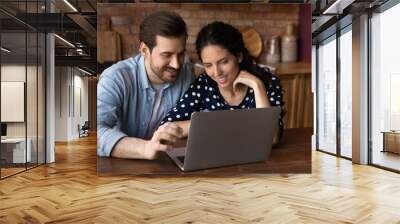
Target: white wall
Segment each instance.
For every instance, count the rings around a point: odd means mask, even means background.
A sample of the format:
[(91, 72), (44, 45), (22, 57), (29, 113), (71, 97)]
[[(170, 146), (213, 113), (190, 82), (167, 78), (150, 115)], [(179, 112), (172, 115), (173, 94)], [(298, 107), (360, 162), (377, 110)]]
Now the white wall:
[(56, 67), (55, 70), (55, 141), (68, 141), (68, 116), (69, 118), (68, 109), (69, 105), (68, 102), (69, 98), (68, 93), (68, 88), (70, 81), (69, 82), (68, 70), (70, 70), (66, 67)]
[(79, 138), (78, 137), (78, 124), (83, 125), (88, 119), (88, 78), (83, 76), (84, 74), (75, 68), (69, 67), (56, 67), (56, 80), (55, 103), (56, 110), (55, 111), (56, 128), (55, 139), (57, 141), (67, 141)]
[[(25, 82), (26, 86), (26, 103), (22, 108), (22, 113), (26, 113), (27, 116), (25, 121), (21, 122), (7, 122), (7, 137), (12, 138), (24, 138), (25, 134), (32, 144), (30, 146), (32, 153), (33, 162), (36, 162), (36, 158), (38, 158), (40, 163), (44, 163), (45, 155), (44, 157), (45, 141), (44, 137), (45, 133), (44, 127), (45, 123), (44, 112), (44, 100), (45, 96), (44, 83), (44, 76), (41, 66), (36, 66), (21, 64), (3, 64), (1, 67), (1, 81), (21, 82)], [(2, 107), (2, 111), (13, 112), (8, 110), (13, 110), (9, 107)], [(3, 98), (8, 96), (2, 96)]]
[[(37, 106), (41, 107), (43, 105), (37, 105), (36, 90), (36, 82), (38, 82), (30, 77), (35, 76), (36, 78), (36, 66), (29, 66), (14, 64), (10, 64), (6, 65), (1, 65), (1, 81), (9, 81), (13, 82), (15, 81), (22, 82), (26, 82), (26, 71), (28, 75), (28, 82), (29, 86), (34, 88), (27, 88), (27, 106), (30, 107), (27, 112), (28, 128), (28, 138), (30, 134), (34, 132), (36, 137), (36, 123), (37, 119), (36, 108)], [(25, 137), (25, 130), (26, 122), (7, 122), (8, 126), (7, 129), (7, 133), (8, 137)], [(1, 110), (6, 110), (10, 108), (1, 108)]]

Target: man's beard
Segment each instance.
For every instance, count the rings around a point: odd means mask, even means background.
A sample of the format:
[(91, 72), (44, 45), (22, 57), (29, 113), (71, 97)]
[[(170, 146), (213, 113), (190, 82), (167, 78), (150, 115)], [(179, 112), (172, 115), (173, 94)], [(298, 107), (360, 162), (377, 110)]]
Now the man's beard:
[[(179, 73), (179, 70), (181, 69), (176, 69), (169, 66), (165, 66), (160, 69), (157, 68), (151, 65), (152, 66), (150, 66), (153, 72), (158, 78), (164, 82), (170, 82), (175, 80)], [(165, 77), (163, 77), (163, 73), (166, 72), (175, 73), (175, 77), (171, 80), (172, 79), (165, 79)]]

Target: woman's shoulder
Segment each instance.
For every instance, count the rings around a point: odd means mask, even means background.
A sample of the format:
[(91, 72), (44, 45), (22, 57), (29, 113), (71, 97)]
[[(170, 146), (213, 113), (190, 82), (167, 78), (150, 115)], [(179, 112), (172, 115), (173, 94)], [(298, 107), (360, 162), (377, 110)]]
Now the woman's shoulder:
[(202, 92), (207, 92), (207, 91), (210, 87), (210, 83), (209, 79), (210, 79), (206, 74), (202, 73), (203, 74), (198, 75), (195, 79), (190, 85), (188, 91), (191, 92), (201, 93)]
[(197, 75), (199, 76), (195, 79), (201, 82), (205, 82), (209, 80), (210, 79), (206, 73), (204, 72), (199, 75)]
[(212, 85), (213, 80), (207, 75), (206, 74), (204, 71), (203, 73), (202, 73), (196, 77), (196, 78), (193, 83), (193, 84), (197, 84), (205, 86), (209, 86)]

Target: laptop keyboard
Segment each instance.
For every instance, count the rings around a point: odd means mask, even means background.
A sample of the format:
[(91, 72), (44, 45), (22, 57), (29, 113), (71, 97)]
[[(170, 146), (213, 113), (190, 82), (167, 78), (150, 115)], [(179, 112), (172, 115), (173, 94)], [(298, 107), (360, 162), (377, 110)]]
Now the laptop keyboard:
[(177, 156), (176, 158), (183, 164), (184, 164), (184, 162), (185, 156)]

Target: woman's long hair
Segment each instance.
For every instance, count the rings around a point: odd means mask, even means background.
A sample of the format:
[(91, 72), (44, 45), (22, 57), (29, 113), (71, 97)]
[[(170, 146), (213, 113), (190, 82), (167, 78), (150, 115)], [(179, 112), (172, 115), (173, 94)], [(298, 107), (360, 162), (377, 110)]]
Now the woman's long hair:
[[(202, 28), (197, 37), (196, 42), (196, 50), (199, 57), (201, 60), (201, 52), (206, 46), (211, 45), (216, 45), (222, 47), (226, 49), (232, 54), (238, 57), (242, 54), (242, 60), (239, 64), (239, 70), (245, 70), (262, 80), (268, 90), (268, 85), (272, 84), (272, 76), (271, 72), (267, 69), (262, 68), (256, 64), (256, 60), (249, 53), (246, 47), (245, 47), (242, 35), (236, 28), (226, 23), (217, 21), (212, 23), (211, 23)], [(279, 125), (279, 137), (281, 138), (283, 134), (283, 125)], [(281, 117), (282, 119), (286, 112), (283, 110), (281, 112)], [(280, 81), (278, 77), (275, 77), (278, 84)]]
[(269, 70), (262, 68), (256, 64), (256, 60), (249, 53), (247, 49), (244, 44), (243, 38), (241, 33), (233, 26), (223, 22), (216, 21), (216, 22), (211, 23), (202, 28), (197, 37), (196, 42), (196, 50), (199, 57), (201, 60), (201, 52), (206, 46), (211, 45), (217, 45), (222, 47), (228, 50), (232, 54), (238, 57), (242, 54), (242, 60), (239, 64), (239, 70), (245, 70), (254, 75), (264, 82), (266, 84), (271, 83), (271, 78)]

